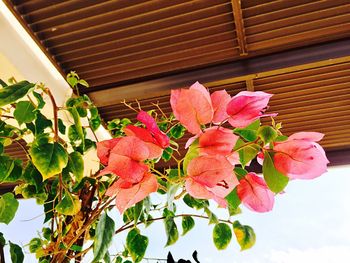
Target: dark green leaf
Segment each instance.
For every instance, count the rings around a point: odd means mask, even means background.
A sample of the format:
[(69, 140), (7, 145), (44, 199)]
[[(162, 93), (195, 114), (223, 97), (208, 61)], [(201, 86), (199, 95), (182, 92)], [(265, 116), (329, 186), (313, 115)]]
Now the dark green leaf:
[(81, 122), (79, 114), (76, 107), (71, 107), (69, 110), (73, 118), (77, 134), (81, 140), (82, 141), (83, 149), (84, 147), (84, 142), (85, 136)]
[(51, 238), (52, 232), (50, 228), (46, 227), (45, 226), (42, 230), (42, 234), (45, 239), (49, 241), (51, 240)]
[(0, 183), (4, 182), (11, 173), (14, 167), (14, 161), (9, 157), (5, 155), (0, 155)]
[(178, 239), (179, 235), (178, 231), (177, 226), (174, 220), (174, 217), (169, 216), (164, 219), (165, 228), (166, 232), (167, 240), (166, 246), (168, 246), (174, 244)]
[(8, 224), (11, 222), (15, 215), (19, 205), (19, 202), (17, 201), (12, 193), (6, 193), (0, 196), (0, 222), (7, 224)]
[(36, 116), (35, 112), (35, 108), (33, 104), (31, 102), (27, 101), (21, 101), (16, 104), (16, 108), (14, 111), (14, 117), (20, 125), (24, 123), (28, 123), (32, 122), (35, 118)]
[(6, 183), (14, 183), (18, 181), (21, 178), (22, 174), (22, 161), (18, 159), (16, 160), (14, 160), (14, 166), (11, 172), (3, 182)]
[(40, 238), (33, 238), (29, 243), (29, 249), (30, 253), (35, 253), (38, 249), (42, 247), (42, 242)]
[(48, 119), (42, 114), (39, 112), (37, 112), (36, 121), (35, 119), (36, 132), (37, 136), (38, 134), (42, 134), (46, 128), (52, 127), (52, 121)]
[(102, 122), (101, 118), (98, 116), (99, 117), (89, 119), (89, 124), (92, 130), (95, 131), (99, 128)]
[(213, 230), (213, 241), (215, 245), (218, 250), (222, 250), (226, 248), (229, 244), (231, 240), (232, 236), (232, 232), (230, 227), (226, 224), (224, 223), (220, 223), (216, 225), (215, 226)]
[(187, 205), (192, 208), (199, 209), (205, 208), (205, 207), (209, 206), (209, 202), (207, 200), (201, 199), (196, 199), (192, 197), (188, 194), (186, 194), (183, 199), (183, 200), (185, 203)]
[(96, 233), (94, 241), (94, 258), (92, 262), (98, 262), (98, 261), (103, 259), (108, 250), (109, 246), (111, 245), (113, 236), (115, 229), (115, 222), (106, 214), (108, 213), (104, 213), (100, 218), (98, 224), (97, 223)]
[(27, 81), (22, 81), (15, 84), (0, 89), (0, 107), (16, 102), (19, 99), (25, 96), (28, 92), (34, 88), (35, 84), (31, 83)]
[(273, 128), (269, 126), (261, 126), (258, 131), (259, 136), (265, 144), (267, 144), (275, 140), (278, 135), (276, 130)]
[(219, 222), (217, 216), (207, 207), (205, 207), (204, 210), (207, 215), (209, 220), (209, 224), (218, 224)]
[(169, 148), (164, 149), (162, 156), (162, 159), (166, 161), (169, 161), (170, 160), (173, 153), (173, 151), (171, 147), (167, 147)]
[(239, 180), (243, 178), (247, 173), (248, 175), (248, 171), (241, 167), (237, 166), (234, 169), (234, 171), (238, 179)]
[(237, 189), (235, 188), (230, 194), (225, 197), (225, 198), (227, 201), (228, 205), (228, 209), (230, 216), (237, 214), (237, 209), (241, 203), (241, 201), (238, 196), (237, 193)]
[(0, 246), (5, 246), (6, 245), (6, 241), (3, 235), (4, 234), (0, 232)]
[(33, 90), (33, 94), (35, 98), (36, 98), (38, 103), (37, 108), (38, 110), (42, 109), (45, 105), (46, 104), (42, 96), (43, 95), (41, 95), (38, 93), (34, 91)]
[(273, 162), (269, 152), (264, 152), (263, 172), (264, 178), (270, 190), (276, 193), (278, 193), (282, 191), (286, 186), (288, 184), (289, 178), (283, 174), (276, 170), (276, 169)]
[(78, 183), (83, 177), (84, 173), (84, 161), (82, 155), (78, 152), (73, 152), (69, 154), (68, 158), (68, 162), (67, 167), (68, 171), (72, 173), (75, 177), (75, 178)]
[(35, 168), (33, 164), (30, 161), (28, 162), (23, 174), (23, 177), (26, 183), (33, 185), (36, 187), (36, 191), (38, 192), (43, 188), (42, 181), (42, 177), (39, 171)]
[(256, 140), (258, 136), (256, 130), (252, 130), (245, 128), (246, 129), (237, 128), (233, 130), (235, 131), (234, 132), (247, 141), (252, 142)]
[(32, 158), (32, 162), (42, 175), (44, 181), (45, 180), (62, 172), (62, 169), (67, 166), (68, 160), (68, 155), (64, 148), (58, 143), (49, 143), (39, 144), (38, 142), (34, 142), (32, 146), (29, 151)]
[(0, 80), (0, 84), (2, 87), (6, 87), (9, 86), (5, 83), (7, 82), (4, 82), (1, 78)]
[(183, 231), (182, 235), (184, 235), (191, 230), (195, 226), (195, 222), (193, 218), (190, 216), (183, 216), (182, 219), (182, 225)]
[(143, 201), (139, 201), (141, 202), (136, 203), (134, 207), (134, 221), (135, 227), (143, 211)]
[(65, 135), (66, 129), (66, 127), (61, 119), (58, 119), (58, 128), (60, 133), (64, 135)]
[(172, 129), (171, 127), (171, 130), (169, 132), (171, 137), (173, 137), (175, 139), (179, 139), (183, 137), (185, 133), (186, 129), (180, 124), (175, 125)]
[(239, 221), (235, 221), (233, 224), (233, 228), (237, 241), (239, 244), (241, 248), (241, 250), (249, 249), (250, 248), (255, 244), (256, 238), (254, 231), (250, 226), (240, 224)]
[(10, 246), (10, 252), (12, 263), (22, 263), (24, 260), (24, 255), (22, 251), (22, 248), (16, 244), (9, 242)]
[(134, 227), (128, 234), (126, 240), (126, 245), (129, 252), (132, 258), (135, 263), (141, 262), (145, 254), (148, 244), (148, 238), (145, 236), (141, 235), (138, 229)]
[(56, 209), (58, 213), (65, 215), (74, 215), (78, 213), (80, 211), (81, 207), (81, 203), (78, 197), (67, 192), (66, 193), (60, 202), (57, 204)]
[(286, 141), (288, 138), (288, 136), (280, 135), (276, 137), (275, 141), (277, 142)]

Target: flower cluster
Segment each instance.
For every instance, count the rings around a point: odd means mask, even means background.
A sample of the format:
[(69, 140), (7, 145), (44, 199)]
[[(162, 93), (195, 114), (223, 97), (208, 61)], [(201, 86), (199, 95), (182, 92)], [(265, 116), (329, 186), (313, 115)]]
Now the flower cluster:
[[(175, 119), (194, 136), (187, 141), (186, 147), (188, 151), (184, 158), (183, 167), (184, 176), (182, 182), (187, 193), (198, 199), (213, 199), (222, 207), (227, 207), (226, 197), (234, 190), (241, 202), (250, 209), (259, 212), (266, 212), (271, 210), (273, 206), (275, 193), (281, 192), (289, 179), (312, 179), (326, 172), (328, 160), (323, 149), (317, 142), (322, 139), (323, 134), (312, 132), (301, 132), (292, 135), (288, 138), (279, 131), (280, 127), (260, 126), (254, 130), (244, 130), (254, 122), (265, 116), (276, 116), (276, 114), (265, 114), (271, 94), (259, 91), (255, 92), (243, 91), (232, 97), (225, 90), (215, 91), (211, 95), (204, 86), (197, 82), (188, 89), (171, 90), (170, 102)], [(169, 146), (169, 137), (159, 129), (155, 120), (144, 111), (140, 111), (137, 118), (146, 128), (130, 125), (124, 128), (125, 137), (112, 139), (98, 143), (97, 147), (98, 155), (102, 164), (106, 165), (101, 174), (111, 173), (117, 175), (117, 179), (107, 191), (107, 195), (116, 197), (117, 207), (122, 212), (144, 198), (150, 193), (157, 190), (158, 184), (156, 177), (150, 173), (149, 167), (145, 164), (145, 160), (158, 159), (162, 156), (163, 150)], [(245, 171), (245, 167), (253, 158), (246, 162), (242, 162), (243, 149), (250, 148), (263, 166), (264, 178), (252, 172)], [(238, 131), (244, 131), (253, 133), (253, 139), (248, 139)], [(279, 177), (285, 183), (281, 189), (274, 187)], [(241, 167), (244, 173), (239, 175), (235, 173), (235, 167)]]

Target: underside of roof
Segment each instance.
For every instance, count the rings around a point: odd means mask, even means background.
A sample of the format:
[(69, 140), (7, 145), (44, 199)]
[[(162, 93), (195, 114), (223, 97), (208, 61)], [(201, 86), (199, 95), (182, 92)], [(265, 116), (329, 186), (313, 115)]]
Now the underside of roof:
[[(339, 163), (350, 163), (350, 132), (350, 0), (264, 0), (199, 0), (195, 1), (179, 0), (149, 0), (88, 1), (72, 0), (65, 1), (53, 0), (5, 0), (6, 3), (62, 74), (74, 70), (92, 86), (85, 91), (98, 106), (105, 122), (124, 117), (135, 119), (135, 113), (120, 103), (124, 98), (131, 102), (137, 97), (145, 110), (153, 108), (152, 103), (158, 103), (165, 113), (170, 113), (169, 96), (170, 89), (186, 87), (198, 80), (211, 90), (226, 89), (231, 95), (243, 90), (259, 90), (275, 94), (271, 100), (269, 111), (279, 113), (276, 119), (283, 123), (283, 131), (288, 135), (300, 131), (319, 131), (326, 135), (321, 143), (328, 152), (340, 151), (347, 155), (349, 159)], [(18, 157), (23, 155), (22, 150), (12, 145), (8, 152)], [(187, 137), (179, 143), (182, 147)]]

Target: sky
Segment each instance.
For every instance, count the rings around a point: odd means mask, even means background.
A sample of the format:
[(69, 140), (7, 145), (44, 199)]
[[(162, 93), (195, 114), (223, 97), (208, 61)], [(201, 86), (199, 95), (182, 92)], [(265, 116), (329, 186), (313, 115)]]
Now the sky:
[[(196, 227), (186, 235), (180, 238), (174, 246), (164, 247), (166, 240), (163, 223), (159, 220), (146, 229), (141, 229), (141, 233), (150, 237), (149, 246), (146, 253), (146, 257), (153, 258), (165, 258), (170, 250), (175, 259), (183, 258), (191, 260), (191, 255), (194, 250), (198, 250), (198, 258), (201, 263), (217, 262), (244, 263), (314, 263), (346, 263), (350, 262), (350, 193), (349, 189), (350, 183), (350, 166), (342, 167), (330, 168), (328, 173), (318, 178), (308, 181), (304, 180), (292, 181), (287, 187), (284, 194), (277, 196), (273, 212), (259, 214), (243, 208), (243, 213), (234, 218), (245, 224), (252, 226), (256, 233), (257, 238), (255, 246), (248, 250), (241, 252), (239, 247), (233, 238), (227, 250), (217, 251), (212, 241), (211, 236), (213, 225), (208, 226), (207, 220), (196, 219)], [(35, 204), (35, 200), (22, 200), (18, 211), (14, 220), (7, 226), (0, 224), (0, 232), (4, 233), (5, 237), (13, 242), (23, 245), (27, 244), (31, 238), (35, 236), (40, 229), (43, 218), (41, 208)], [(123, 249), (125, 236), (121, 235), (115, 239), (110, 249), (112, 253)], [(227, 215), (225, 211), (213, 205), (213, 209), (217, 215), (225, 219)], [(122, 223), (117, 211), (115, 209), (110, 215), (115, 218), (117, 226)], [(26, 254), (25, 262), (31, 263), (36, 261), (32, 255)], [(179, 205), (177, 210), (186, 212), (187, 208), (183, 205)], [(159, 196), (152, 196), (152, 200), (156, 202)], [(7, 262), (10, 262), (8, 251), (6, 251)], [(177, 222), (181, 234), (181, 222)], [(90, 262), (91, 258), (87, 257), (85, 262)], [(28, 246), (23, 249), (28, 253)]]

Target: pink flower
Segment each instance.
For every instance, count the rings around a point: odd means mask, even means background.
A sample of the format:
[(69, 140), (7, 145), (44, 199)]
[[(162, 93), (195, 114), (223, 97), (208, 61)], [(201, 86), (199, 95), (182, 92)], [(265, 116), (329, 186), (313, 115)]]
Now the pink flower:
[(195, 198), (204, 199), (214, 199), (221, 207), (226, 207), (227, 203), (225, 198), (234, 188), (238, 184), (238, 180), (233, 173), (233, 167), (224, 156), (200, 156), (193, 159), (190, 162), (187, 169), (187, 176), (185, 186), (188, 193)]
[(213, 105), (214, 115), (212, 121), (215, 124), (219, 124), (224, 121), (227, 120), (229, 116), (226, 111), (227, 106), (231, 99), (231, 96), (225, 91), (227, 90), (219, 90), (221, 91), (216, 91), (211, 94), (211, 98), (212, 104)]
[(234, 134), (231, 130), (221, 127), (216, 126), (205, 130), (203, 134), (200, 135), (199, 140), (200, 154), (213, 155), (221, 155), (226, 156), (232, 153), (233, 148), (235, 145), (239, 137)]
[(321, 175), (327, 171), (327, 165), (329, 162), (322, 147), (317, 142), (323, 138), (323, 134), (314, 132), (299, 132), (301, 133), (296, 133), (290, 136), (287, 141), (276, 143), (274, 149), (275, 153), (274, 158), (274, 162), (276, 169), (287, 176), (292, 179), (312, 179)]
[(103, 165), (107, 165), (110, 153), (110, 152), (114, 147), (120, 140), (120, 138), (113, 138), (113, 139), (101, 141), (96, 143), (97, 149), (97, 155)]
[(149, 173), (145, 173), (143, 176), (141, 181), (137, 183), (132, 183), (124, 179), (120, 178), (109, 187), (106, 193), (106, 195), (111, 197), (116, 196), (116, 205), (121, 214), (127, 209), (142, 200), (146, 197), (151, 193), (157, 191), (158, 185), (157, 180), (153, 174)]
[(108, 165), (101, 172), (101, 174), (113, 173), (123, 179), (132, 183), (137, 183), (141, 181), (145, 172), (147, 172), (149, 168), (147, 165), (142, 162), (147, 159), (149, 155), (149, 151), (147, 146), (143, 141), (136, 137), (131, 137), (127, 136), (120, 139), (120, 140), (114, 147), (111, 151), (109, 156)]
[(241, 91), (231, 99), (227, 106), (227, 113), (230, 117), (228, 120), (230, 124), (234, 127), (243, 128), (261, 117), (266, 116), (275, 116), (275, 114), (264, 115), (268, 102), (272, 95), (261, 91), (255, 92), (245, 91)]
[(274, 195), (268, 188), (265, 182), (262, 178), (251, 172), (246, 175), (246, 176), (239, 181), (239, 185), (237, 187), (237, 194), (240, 199), (245, 206), (254, 211), (259, 212), (267, 212), (272, 210), (274, 203)]
[(209, 92), (207, 91), (205, 87), (198, 82), (197, 82), (188, 89), (183, 89), (171, 90), (171, 96), (170, 101), (173, 112), (176, 118), (190, 133), (195, 134), (199, 134), (201, 131), (201, 125), (203, 125), (211, 122), (213, 117), (214, 112)]
[(152, 159), (159, 158), (162, 154), (164, 149), (168, 147), (170, 143), (170, 141), (166, 134), (161, 131), (157, 125), (156, 121), (147, 113), (144, 111), (140, 111), (137, 116), (138, 120), (145, 124), (146, 129), (132, 125), (128, 125), (124, 130), (125, 134), (129, 136), (135, 136), (144, 141), (149, 149), (149, 154), (148, 159)]

